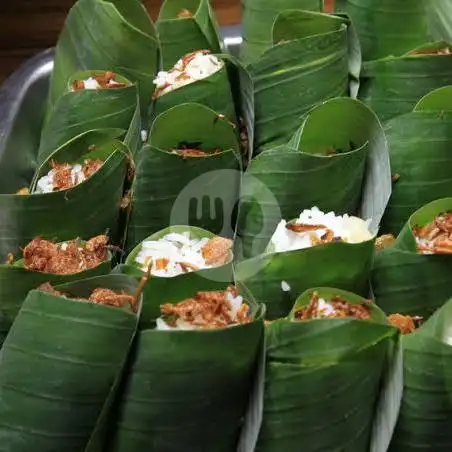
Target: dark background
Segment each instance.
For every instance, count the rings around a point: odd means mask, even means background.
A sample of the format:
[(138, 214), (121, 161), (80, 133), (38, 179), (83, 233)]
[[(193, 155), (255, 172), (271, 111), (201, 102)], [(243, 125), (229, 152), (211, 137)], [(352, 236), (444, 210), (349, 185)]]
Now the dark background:
[[(72, 0), (5, 0), (1, 6), (0, 17), (0, 83), (26, 59), (43, 50), (54, 45), (69, 9), (76, 2)], [(240, 0), (211, 0), (221, 25), (237, 24), (240, 20)], [(143, 0), (153, 19), (156, 19), (161, 2), (160, 0)], [(326, 0), (330, 4), (335, 0)]]

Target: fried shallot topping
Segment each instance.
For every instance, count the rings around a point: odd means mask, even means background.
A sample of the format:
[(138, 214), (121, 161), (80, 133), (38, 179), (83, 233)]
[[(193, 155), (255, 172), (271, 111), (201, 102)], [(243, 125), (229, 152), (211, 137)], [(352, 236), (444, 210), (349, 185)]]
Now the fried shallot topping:
[[(295, 311), (295, 320), (307, 320), (321, 318), (342, 318), (353, 317), (362, 320), (367, 320), (371, 318), (368, 306), (364, 304), (358, 305), (352, 304), (339, 296), (335, 296), (328, 300), (321, 299), (318, 293), (314, 291), (308, 306), (301, 308)], [(370, 303), (370, 301), (366, 301), (366, 303)]]
[(413, 229), (413, 234), (417, 243), (417, 252), (421, 254), (452, 254), (452, 212), (448, 212), (439, 215), (430, 223), (422, 227), (416, 226)]
[(164, 304), (160, 307), (162, 315), (167, 325), (171, 327), (177, 327), (183, 324), (187, 324), (196, 329), (217, 329), (239, 324), (245, 324), (250, 323), (252, 319), (249, 313), (249, 307), (238, 294), (235, 287), (229, 287), (224, 291), (198, 292), (194, 297), (184, 300), (176, 304)]
[(388, 316), (388, 321), (394, 326), (400, 329), (403, 335), (413, 333), (420, 325), (422, 321), (422, 317), (414, 317), (406, 315), (397, 314), (393, 314)]
[[(93, 73), (90, 78), (97, 82), (98, 88), (105, 89), (114, 89), (123, 88), (127, 86), (127, 84), (116, 80), (117, 75), (109, 70), (105, 72), (97, 73)], [(73, 83), (72, 87), (74, 91), (77, 91), (86, 89), (87, 80), (77, 80)]]
[(452, 53), (451, 48), (447, 46), (448, 47), (445, 47), (440, 49), (436, 49), (414, 50), (409, 53), (412, 55), (451, 55)]
[(180, 156), (184, 158), (201, 157), (205, 157), (218, 154), (221, 151), (217, 149), (211, 152), (207, 152), (202, 150), (198, 148), (182, 148), (180, 149), (173, 149), (171, 152)]
[[(80, 298), (76, 298), (82, 301), (87, 301), (96, 304), (102, 304), (115, 307), (127, 307), (136, 312), (136, 306), (135, 297), (122, 291), (119, 293), (110, 289), (100, 288), (95, 288), (88, 299)], [(57, 290), (49, 283), (47, 282), (38, 287), (37, 290), (61, 297), (66, 298), (73, 298), (64, 293)]]
[[(335, 237), (334, 232), (330, 229), (325, 226), (320, 224), (316, 225), (307, 224), (299, 223), (287, 223), (286, 228), (291, 231), (297, 233), (311, 233), (310, 238), (313, 245), (317, 245), (326, 243), (337, 242), (341, 242), (343, 241), (341, 237)], [(325, 230), (325, 233), (319, 238), (314, 232), (320, 230)]]
[(107, 259), (108, 247), (108, 236), (101, 235), (91, 239), (83, 245), (78, 239), (59, 244), (38, 237), (32, 240), (23, 250), (24, 262), (24, 267), (30, 270), (55, 274), (73, 274), (97, 267), (101, 263)]
[[(74, 165), (66, 163), (60, 164), (54, 161), (51, 162), (53, 173), (52, 179), (53, 183), (53, 191), (66, 190), (72, 188), (90, 177), (102, 167), (104, 163), (101, 159), (86, 159), (81, 169), (82, 174), (74, 173)], [(83, 177), (81, 177), (83, 173)]]
[(193, 14), (187, 9), (183, 9), (178, 13), (177, 17), (180, 18), (188, 18), (193, 17)]

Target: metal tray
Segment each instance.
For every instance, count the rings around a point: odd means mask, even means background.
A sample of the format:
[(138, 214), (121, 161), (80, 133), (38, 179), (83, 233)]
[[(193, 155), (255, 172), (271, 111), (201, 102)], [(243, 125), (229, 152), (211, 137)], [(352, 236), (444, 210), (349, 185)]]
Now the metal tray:
[[(20, 159), (22, 155), (32, 153), (38, 146), (48, 92), (50, 78), (53, 67), (54, 49), (49, 49), (31, 58), (26, 62), (4, 82), (0, 89), (0, 168), (4, 160), (8, 160), (9, 164), (16, 159)], [(222, 34), (226, 45), (231, 53), (236, 54), (242, 41), (240, 26), (222, 27)], [(0, 180), (0, 193), (2, 184)]]

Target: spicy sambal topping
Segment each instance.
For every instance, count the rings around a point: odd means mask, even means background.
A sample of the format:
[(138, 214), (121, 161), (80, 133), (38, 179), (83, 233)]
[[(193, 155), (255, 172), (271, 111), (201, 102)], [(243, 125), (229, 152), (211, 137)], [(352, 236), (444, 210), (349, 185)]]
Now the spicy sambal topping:
[(413, 234), (415, 238), (417, 246), (417, 252), (421, 254), (452, 254), (452, 211), (438, 215), (433, 221), (422, 227), (416, 226), (413, 229)]
[[(309, 305), (295, 311), (295, 320), (307, 320), (323, 318), (344, 318), (351, 317), (363, 320), (367, 320), (371, 318), (369, 307), (364, 304), (352, 304), (339, 296), (335, 296), (328, 300), (321, 298), (317, 292), (314, 292), (310, 300)], [(370, 303), (370, 301), (366, 301), (366, 303)]]
[(135, 297), (122, 291), (120, 292), (116, 292), (110, 289), (100, 288), (94, 289), (88, 299), (71, 297), (66, 294), (55, 289), (51, 284), (47, 282), (38, 287), (37, 290), (51, 294), (56, 296), (90, 302), (96, 304), (102, 304), (115, 307), (127, 307), (136, 312), (136, 304)]
[(24, 262), (24, 267), (30, 270), (55, 274), (73, 274), (94, 268), (106, 260), (108, 255), (108, 236), (101, 235), (93, 238), (83, 244), (76, 239), (59, 244), (38, 237), (32, 240), (23, 250)]
[(125, 84), (127, 83), (120, 82), (116, 80), (117, 76), (116, 74), (110, 71), (98, 73), (93, 73), (92, 76), (87, 79), (83, 80), (77, 80), (73, 82), (72, 87), (73, 91), (87, 90), (106, 89), (114, 89), (123, 88), (129, 85)]
[(199, 329), (204, 330), (222, 328), (237, 325), (250, 323), (252, 319), (249, 312), (249, 307), (244, 301), (242, 296), (238, 295), (236, 288), (231, 286), (224, 291), (199, 292), (193, 297), (182, 301), (176, 304), (164, 304), (160, 306), (162, 316), (157, 321), (157, 329), (162, 330), (194, 330)]
[(87, 159), (81, 164), (58, 163), (54, 161), (51, 162), (52, 169), (44, 176), (38, 180), (35, 193), (50, 193), (55, 191), (66, 190), (74, 187), (83, 182), (94, 174), (103, 166), (104, 162), (99, 159)]
[(414, 317), (407, 315), (396, 314), (388, 315), (388, 321), (394, 326), (400, 329), (403, 334), (410, 334), (414, 332), (420, 325), (422, 321), (422, 317)]
[(141, 249), (134, 261), (141, 266), (142, 270), (146, 272), (150, 269), (150, 274), (154, 276), (167, 277), (172, 277), (184, 273), (210, 268), (217, 267), (230, 261), (232, 257), (232, 240), (218, 236), (211, 238), (191, 238), (189, 231), (182, 233), (170, 233), (158, 240), (147, 240), (142, 243)]

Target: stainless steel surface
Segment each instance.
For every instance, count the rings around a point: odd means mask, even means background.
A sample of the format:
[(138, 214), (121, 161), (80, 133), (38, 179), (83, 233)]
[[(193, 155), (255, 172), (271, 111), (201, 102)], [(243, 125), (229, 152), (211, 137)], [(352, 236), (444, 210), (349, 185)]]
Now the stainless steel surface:
[[(33, 154), (33, 150), (37, 149), (42, 124), (43, 120), (51, 73), (53, 68), (54, 49), (48, 49), (29, 60), (7, 79), (0, 89), (0, 167), (2, 167), (2, 162), (7, 160), (10, 168), (13, 161), (19, 163), (15, 168), (23, 168), (27, 166), (22, 164), (17, 161), (24, 158), (24, 156)], [(241, 40), (241, 26), (222, 27), (223, 40), (231, 53), (237, 55)], [(28, 178), (29, 174), (21, 174), (14, 178), (10, 178), (6, 187), (4, 182), (0, 176), (0, 193), (6, 193)]]

